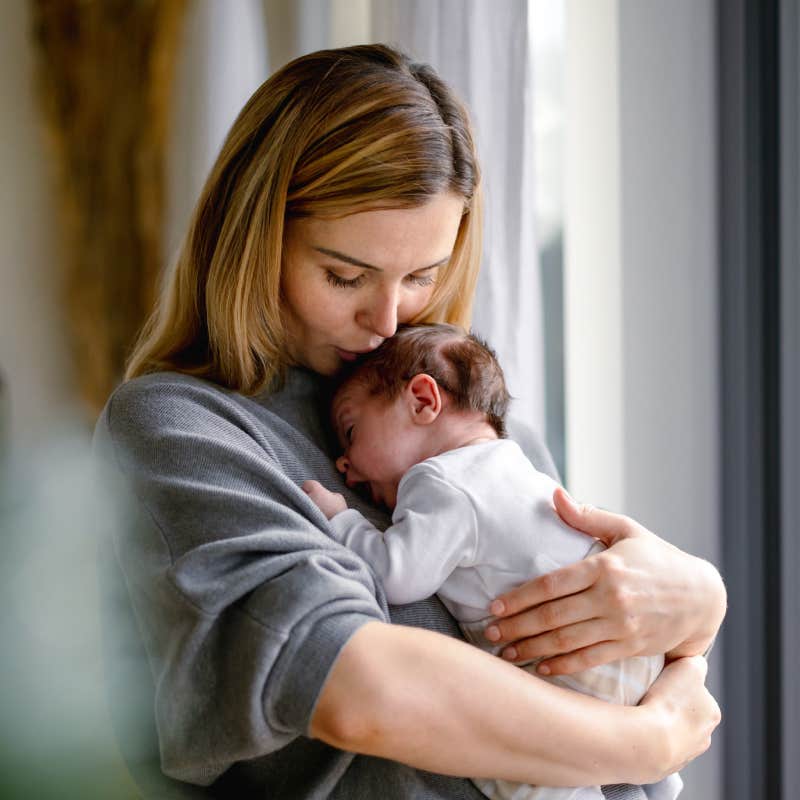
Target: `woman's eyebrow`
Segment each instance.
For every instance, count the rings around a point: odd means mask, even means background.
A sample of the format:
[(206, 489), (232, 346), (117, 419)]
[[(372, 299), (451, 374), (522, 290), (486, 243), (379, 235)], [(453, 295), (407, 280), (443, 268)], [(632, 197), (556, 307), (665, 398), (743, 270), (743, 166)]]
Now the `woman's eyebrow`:
[[(355, 266), (376, 271), (383, 272), (382, 268), (367, 263), (360, 260), (337, 251), (322, 247), (314, 246), (313, 249), (325, 255)], [(429, 270), (443, 265), (450, 259), (449, 255), (432, 264), (415, 269), (414, 272)]]

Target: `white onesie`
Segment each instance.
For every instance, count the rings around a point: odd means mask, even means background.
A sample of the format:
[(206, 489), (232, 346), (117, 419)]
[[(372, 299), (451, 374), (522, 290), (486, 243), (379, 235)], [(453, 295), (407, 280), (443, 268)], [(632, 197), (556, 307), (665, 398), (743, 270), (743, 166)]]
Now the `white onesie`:
[[(493, 598), (528, 580), (575, 562), (603, 548), (596, 540), (564, 524), (553, 507), (552, 496), (557, 484), (548, 476), (536, 470), (516, 443), (504, 438), (459, 448), (426, 460), (412, 467), (401, 479), (391, 525), (383, 534), (354, 509), (345, 510), (329, 520), (334, 538), (362, 556), (382, 579), (388, 601), (393, 604), (412, 603), (436, 593), (460, 624), (467, 639), (484, 650), (495, 653), (499, 649), (483, 638), (483, 630), (491, 620), (486, 611)], [(636, 705), (663, 667), (663, 656), (629, 658), (566, 676), (546, 677), (552, 682), (617, 704)], [(506, 800), (602, 800), (600, 787), (557, 788), (532, 786), (494, 779), (474, 779), (477, 786), (490, 798)], [(678, 774), (642, 788), (651, 800), (674, 800), (683, 787)], [(536, 661), (523, 666), (533, 673)]]

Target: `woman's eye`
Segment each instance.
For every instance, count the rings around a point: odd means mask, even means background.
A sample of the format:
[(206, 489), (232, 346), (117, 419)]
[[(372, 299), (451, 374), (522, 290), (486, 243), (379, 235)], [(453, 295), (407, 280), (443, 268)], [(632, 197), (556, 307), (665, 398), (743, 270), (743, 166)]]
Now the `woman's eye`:
[(433, 285), (435, 282), (435, 276), (431, 275), (420, 276), (413, 274), (406, 276), (407, 281), (417, 286), (425, 287)]
[(351, 279), (344, 278), (331, 271), (326, 271), (326, 278), (329, 284), (337, 288), (357, 288), (364, 282), (364, 276), (363, 274)]
[(354, 426), (350, 425), (345, 431), (345, 439), (348, 443), (352, 441), (352, 433)]

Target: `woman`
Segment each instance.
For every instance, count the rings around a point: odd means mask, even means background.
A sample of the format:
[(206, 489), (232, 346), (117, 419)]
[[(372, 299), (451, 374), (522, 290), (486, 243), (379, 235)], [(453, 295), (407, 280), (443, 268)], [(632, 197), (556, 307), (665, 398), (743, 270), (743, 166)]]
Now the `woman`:
[[(393, 334), (399, 322), (429, 320), (468, 324), (480, 253), (480, 182), (467, 113), (433, 71), (382, 45), (318, 52), (291, 63), (258, 89), (235, 122), (201, 196), (175, 270), (129, 364), (127, 380), (112, 396), (98, 425), (97, 441), (139, 512), (116, 536), (115, 549), (155, 682), (155, 713), (163, 772), (178, 780), (210, 786), (217, 796), (447, 798), (482, 796), (461, 776), (486, 775), (547, 786), (653, 781), (705, 750), (719, 714), (703, 685), (702, 659), (682, 658), (666, 669), (642, 706), (624, 709), (561, 691), (458, 640), (456, 627), (437, 600), (390, 609), (365, 563), (326, 537), (326, 521), (299, 486), (311, 476), (339, 492), (380, 526), (388, 517), (343, 485), (331, 457), (335, 447), (321, 411), (326, 377)], [(504, 619), (486, 635), (509, 644), (507, 659), (551, 655), (550, 669), (566, 672), (638, 652), (693, 656), (709, 647), (724, 612), (724, 591), (714, 568), (671, 547), (628, 519), (563, 502), (558, 510), (569, 523), (612, 544), (608, 552), (517, 589), (492, 610)], [(532, 461), (552, 473), (549, 455), (525, 432), (516, 432)]]

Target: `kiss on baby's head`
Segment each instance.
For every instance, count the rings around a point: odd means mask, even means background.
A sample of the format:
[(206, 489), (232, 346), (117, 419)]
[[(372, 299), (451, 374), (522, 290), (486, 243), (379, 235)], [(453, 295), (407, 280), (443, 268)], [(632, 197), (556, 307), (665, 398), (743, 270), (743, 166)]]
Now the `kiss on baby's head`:
[(505, 437), (505, 417), (510, 399), (501, 369), (492, 350), (477, 337), (451, 325), (426, 324), (401, 327), (396, 334), (357, 362), (343, 378), (334, 394), (331, 407), (333, 425), (344, 453), (336, 462), (348, 485), (367, 487), (374, 502), (393, 507), (396, 501), (398, 486), (405, 472), (421, 461), (467, 445)]
[(481, 412), (500, 438), (506, 437), (505, 420), (510, 400), (502, 369), (493, 350), (478, 336), (454, 325), (440, 323), (401, 326), (391, 338), (387, 339), (375, 350), (363, 356), (341, 375), (334, 394), (333, 405), (345, 389), (357, 383), (364, 387), (369, 395), (383, 398), (388, 401), (396, 399), (411, 379), (420, 374), (426, 374), (435, 380), (440, 390), (446, 393), (453, 410)]

